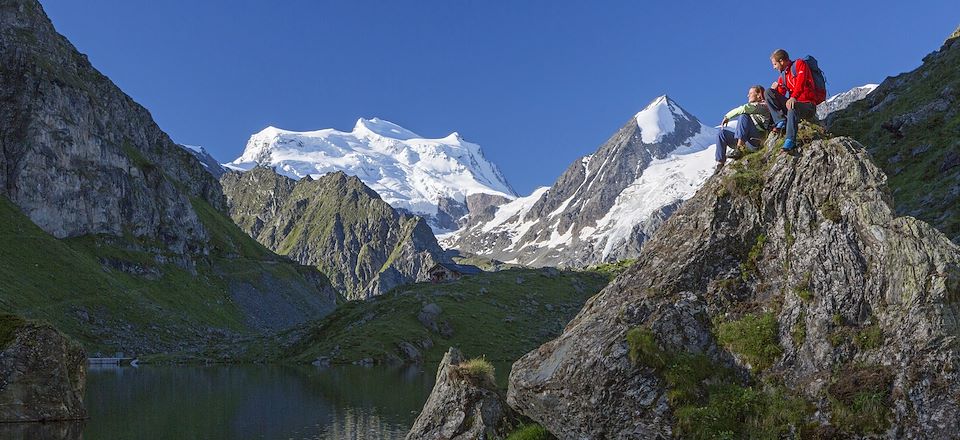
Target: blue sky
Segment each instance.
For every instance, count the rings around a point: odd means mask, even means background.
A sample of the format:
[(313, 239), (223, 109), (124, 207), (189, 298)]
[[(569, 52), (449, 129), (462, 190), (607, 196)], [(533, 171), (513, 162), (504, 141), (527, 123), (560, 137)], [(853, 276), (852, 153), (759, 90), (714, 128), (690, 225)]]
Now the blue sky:
[[(358, 117), (381, 117), (427, 137), (441, 137), (455, 131), (479, 145), (522, 196), (537, 187), (549, 185), (578, 157), (589, 154), (656, 96), (666, 93), (708, 125), (718, 124), (724, 112), (742, 101), (749, 84), (768, 85), (775, 77), (767, 56), (781, 46), (793, 55), (814, 54), (825, 72), (831, 94), (916, 68), (960, 23), (960, 1), (889, 2), (640, 2), (411, 0), (407, 1), (247, 1), (41, 0), (54, 25), (105, 74), (152, 113), (159, 125), (177, 142), (204, 146), (224, 163), (240, 155), (248, 136), (270, 125), (292, 130), (351, 129)], [(781, 29), (771, 32), (770, 23), (780, 21)]]

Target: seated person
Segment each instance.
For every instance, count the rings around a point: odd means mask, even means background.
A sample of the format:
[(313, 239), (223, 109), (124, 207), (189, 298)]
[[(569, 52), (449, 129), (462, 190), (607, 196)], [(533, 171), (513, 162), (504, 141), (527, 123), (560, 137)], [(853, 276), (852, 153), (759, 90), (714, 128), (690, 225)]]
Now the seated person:
[[(796, 135), (799, 119), (816, 120), (816, 106), (825, 100), (826, 91), (818, 88), (810, 68), (803, 59), (791, 60), (785, 50), (779, 48), (771, 56), (772, 67), (779, 72), (780, 76), (765, 93), (765, 100), (775, 124), (774, 130), (778, 131), (785, 128), (786, 135), (782, 149), (786, 151), (792, 150), (796, 144)], [(788, 91), (790, 98), (786, 98)]]
[[(749, 88), (747, 96), (748, 103), (730, 110), (724, 117), (722, 121), (723, 128), (719, 132), (716, 150), (717, 171), (721, 170), (727, 159), (726, 148), (735, 146), (739, 154), (743, 154), (744, 149), (752, 151), (756, 150), (762, 140), (769, 123), (769, 110), (763, 100), (764, 90), (763, 86), (756, 85)], [(736, 117), (737, 124), (734, 132), (726, 128), (727, 123)]]

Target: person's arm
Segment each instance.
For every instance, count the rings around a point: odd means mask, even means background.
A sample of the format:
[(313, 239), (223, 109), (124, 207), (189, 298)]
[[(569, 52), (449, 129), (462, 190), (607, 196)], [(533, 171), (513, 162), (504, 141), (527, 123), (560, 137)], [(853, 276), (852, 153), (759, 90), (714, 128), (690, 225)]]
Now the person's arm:
[(731, 110), (724, 116), (724, 120), (731, 120), (735, 117), (741, 114), (745, 113), (749, 113), (746, 108), (752, 104), (748, 104), (736, 107)]
[(773, 84), (772, 82), (771, 88), (778, 92), (781, 96), (786, 96), (788, 90), (784, 81), (784, 76), (782, 73)]
[(765, 102), (750, 102), (741, 107), (745, 110), (743, 113), (750, 114), (769, 114), (769, 110)]

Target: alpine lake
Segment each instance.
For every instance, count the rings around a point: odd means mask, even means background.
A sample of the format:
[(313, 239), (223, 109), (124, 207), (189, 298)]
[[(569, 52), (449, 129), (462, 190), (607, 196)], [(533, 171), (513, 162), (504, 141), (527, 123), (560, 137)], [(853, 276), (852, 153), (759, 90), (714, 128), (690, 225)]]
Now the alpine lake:
[[(89, 419), (81, 422), (55, 423), (0, 424), (0, 439), (61, 439), (65, 440), (134, 439), (403, 439), (419, 413), (434, 386), (437, 364), (414, 365), (397, 367), (379, 366), (241, 365), (214, 365), (205, 366), (181, 365), (91, 366), (88, 371), (85, 401)], [(496, 363), (498, 384), (505, 389), (510, 363)]]

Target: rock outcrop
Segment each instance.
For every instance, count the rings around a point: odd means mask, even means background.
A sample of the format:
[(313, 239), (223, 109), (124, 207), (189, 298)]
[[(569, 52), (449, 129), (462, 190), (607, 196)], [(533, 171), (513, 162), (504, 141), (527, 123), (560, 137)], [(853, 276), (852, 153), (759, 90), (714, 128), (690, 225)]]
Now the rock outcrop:
[(504, 398), (496, 389), (490, 378), (470, 371), (464, 367), (465, 359), (460, 351), (451, 347), (444, 357), (438, 369), (435, 385), (422, 410), (406, 437), (407, 440), (449, 440), (502, 439), (520, 423), (517, 414), (506, 405)]
[(35, 422), (85, 419), (87, 415), (82, 401), (86, 377), (86, 356), (82, 348), (48, 324), (30, 322), (12, 315), (0, 315), (0, 387), (0, 423), (11, 422)]
[[(635, 265), (589, 301), (558, 338), (523, 356), (512, 368), (508, 398), (510, 405), (564, 439), (707, 437), (725, 432), (734, 437), (766, 428), (775, 437), (803, 431), (844, 437), (953, 438), (960, 429), (960, 360), (957, 342), (960, 331), (960, 249), (934, 228), (911, 217), (895, 217), (884, 174), (873, 164), (863, 146), (850, 138), (814, 140), (797, 156), (762, 153), (751, 155), (708, 180), (646, 243)], [(792, 401), (793, 407), (777, 414), (763, 412), (768, 408), (782, 408)], [(787, 421), (784, 414), (799, 415)]]
[(268, 248), (305, 265), (315, 266), (328, 276), (335, 287), (351, 299), (367, 298), (383, 293), (400, 284), (426, 280), (428, 270), (439, 261), (449, 261), (437, 243), (431, 229), (421, 217), (400, 214), (357, 178), (336, 171), (315, 180), (309, 177), (297, 181), (278, 174), (271, 167), (258, 167), (246, 172), (231, 172), (220, 178), (229, 201), (231, 216), (244, 231)]

